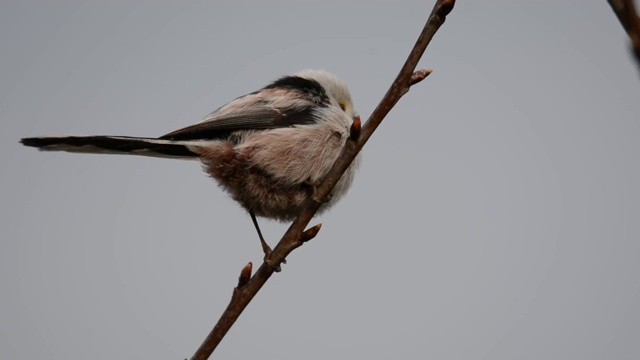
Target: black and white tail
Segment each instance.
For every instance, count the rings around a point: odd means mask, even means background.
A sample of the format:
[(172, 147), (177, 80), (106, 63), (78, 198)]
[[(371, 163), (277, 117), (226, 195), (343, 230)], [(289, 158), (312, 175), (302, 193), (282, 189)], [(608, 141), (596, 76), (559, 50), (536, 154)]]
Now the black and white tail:
[(125, 154), (156, 157), (181, 158), (186, 159), (199, 157), (190, 148), (201, 145), (202, 141), (195, 140), (187, 141), (181, 141), (149, 138), (118, 136), (47, 136), (41, 137), (25, 138), (21, 139), (21, 143), (26, 146), (35, 147), (45, 151), (64, 151), (80, 153), (113, 154)]

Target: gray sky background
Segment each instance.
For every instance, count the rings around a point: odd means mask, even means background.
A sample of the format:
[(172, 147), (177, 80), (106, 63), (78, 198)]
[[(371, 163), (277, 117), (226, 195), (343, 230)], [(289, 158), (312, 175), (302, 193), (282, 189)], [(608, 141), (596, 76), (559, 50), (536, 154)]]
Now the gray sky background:
[[(629, 56), (626, 36), (605, 0), (545, 1), (460, 1), (420, 62), (435, 72), (403, 98), (365, 148), (365, 158), (350, 194), (330, 212), (315, 221), (325, 224), (319, 236), (290, 256), (288, 264), (259, 293), (215, 353), (220, 359), (639, 359), (640, 353), (640, 77)], [(432, 7), (432, 1), (381, 2), (303, 1), (236, 2), (214, 1), (19, 1), (0, 2), (0, 222), (0, 359), (180, 359), (191, 356), (224, 309), (244, 263), (261, 261), (260, 248), (249, 217), (191, 162), (131, 157), (42, 153), (17, 144), (20, 137), (50, 134), (96, 134), (156, 136), (197, 121), (215, 108), (282, 75), (307, 68), (327, 68), (348, 82), (358, 111), (367, 118), (398, 71)], [(287, 225), (262, 220), (265, 235), (274, 244)]]

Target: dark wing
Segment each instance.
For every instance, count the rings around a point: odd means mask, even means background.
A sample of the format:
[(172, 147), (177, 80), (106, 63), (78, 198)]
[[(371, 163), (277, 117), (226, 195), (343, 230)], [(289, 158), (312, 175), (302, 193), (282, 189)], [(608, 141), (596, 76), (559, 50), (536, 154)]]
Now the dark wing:
[(273, 109), (261, 108), (235, 112), (231, 114), (210, 119), (194, 124), (159, 137), (159, 139), (182, 140), (204, 140), (226, 138), (232, 132), (240, 130), (271, 129), (275, 128), (288, 127), (298, 124), (309, 124), (315, 121), (313, 116), (311, 107), (304, 107), (306, 108), (284, 109), (280, 112)]
[(269, 129), (294, 126), (300, 124), (313, 124), (316, 120), (313, 114), (313, 108), (318, 105), (303, 98), (297, 98), (295, 102), (291, 102), (289, 107), (278, 107), (277, 104), (283, 103), (281, 96), (287, 96), (286, 91), (282, 89), (272, 89), (250, 94), (235, 100), (213, 112), (200, 122), (172, 132), (162, 136), (158, 139), (177, 140), (210, 140), (227, 138), (232, 132), (242, 130)]

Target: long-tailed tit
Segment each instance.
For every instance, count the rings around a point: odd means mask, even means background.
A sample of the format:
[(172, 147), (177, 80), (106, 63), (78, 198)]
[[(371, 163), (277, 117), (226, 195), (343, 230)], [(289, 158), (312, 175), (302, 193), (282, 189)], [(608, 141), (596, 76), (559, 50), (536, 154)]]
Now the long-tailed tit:
[[(350, 127), (357, 116), (347, 86), (338, 77), (323, 70), (306, 70), (295, 74), (282, 77), (261, 89), (238, 98), (214, 111), (197, 123), (156, 138), (116, 136), (47, 136), (21, 139), (22, 144), (44, 150), (95, 153), (125, 154), (185, 159), (198, 159), (206, 172), (244, 208), (249, 212), (258, 233), (264, 251), (268, 255), (270, 249), (264, 240), (255, 216), (285, 221), (295, 218), (337, 158), (350, 132)], [(335, 186), (331, 198), (321, 206), (319, 212), (326, 210), (340, 199), (350, 186), (360, 158), (356, 159)]]

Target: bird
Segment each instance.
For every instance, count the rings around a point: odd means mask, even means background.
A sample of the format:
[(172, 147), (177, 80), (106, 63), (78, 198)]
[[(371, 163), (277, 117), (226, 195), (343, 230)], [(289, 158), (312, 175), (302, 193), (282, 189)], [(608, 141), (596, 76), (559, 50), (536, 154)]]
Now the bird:
[[(359, 119), (346, 84), (337, 76), (325, 70), (305, 70), (289, 75), (283, 76), (258, 90), (236, 98), (208, 114), (201, 121), (157, 137), (107, 136), (103, 135), (83, 136), (47, 136), (21, 138), (21, 144), (45, 151), (63, 151), (81, 153), (138, 155), (165, 158), (198, 160), (207, 174), (243, 208), (249, 213), (257, 233), (266, 259), (272, 251), (263, 236), (256, 217), (285, 221), (294, 220), (337, 159), (349, 136), (352, 124)], [(328, 199), (321, 204), (318, 213), (326, 211), (345, 195), (351, 185), (361, 158), (359, 154), (337, 183)]]

